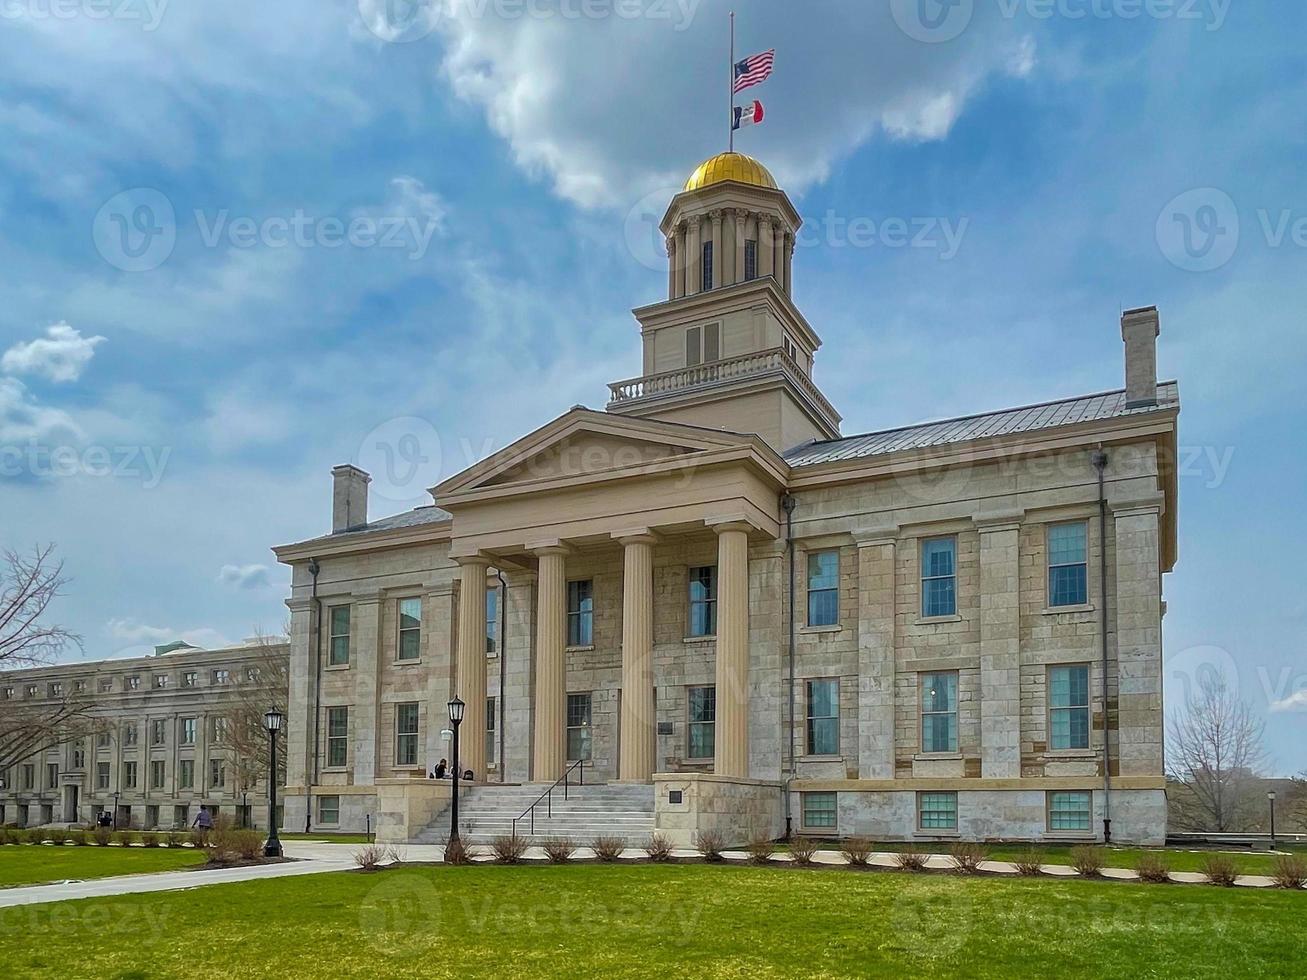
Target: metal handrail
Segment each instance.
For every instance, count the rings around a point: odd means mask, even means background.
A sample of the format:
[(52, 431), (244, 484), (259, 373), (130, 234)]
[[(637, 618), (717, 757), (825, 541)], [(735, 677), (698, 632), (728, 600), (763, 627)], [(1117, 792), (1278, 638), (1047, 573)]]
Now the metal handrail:
[(516, 837), (516, 825), (518, 821), (525, 819), (529, 816), (531, 823), (531, 836), (535, 834), (534, 826), (535, 810), (542, 801), (546, 802), (548, 818), (552, 818), (552, 793), (561, 783), (564, 791), (564, 800), (568, 800), (569, 776), (575, 769), (578, 773), (578, 786), (584, 786), (584, 760), (577, 760), (568, 767), (560, 778), (555, 780), (525, 811), (512, 821), (512, 835)]

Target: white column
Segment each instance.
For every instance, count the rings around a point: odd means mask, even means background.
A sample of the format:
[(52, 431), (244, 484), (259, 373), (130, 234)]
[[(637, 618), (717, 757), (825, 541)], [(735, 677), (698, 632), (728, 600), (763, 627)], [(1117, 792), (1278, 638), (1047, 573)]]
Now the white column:
[(687, 222), (686, 244), (687, 252), (685, 266), (685, 295), (695, 295), (701, 292), (702, 276), (701, 218), (692, 216)]
[(723, 214), (721, 210), (715, 210), (710, 213), (713, 251), (711, 287), (715, 290), (723, 285), (723, 267), (727, 260), (723, 232)]
[(728, 523), (713, 527), (718, 535), (718, 611), (716, 653), (716, 680), (715, 773), (719, 775), (748, 777), (748, 692), (749, 670), (748, 541), (749, 524)]
[(784, 271), (785, 267), (785, 248), (786, 232), (781, 224), (777, 223), (773, 227), (773, 273), (781, 290), (785, 289)]
[(745, 254), (747, 235), (747, 212), (739, 208), (734, 212), (735, 226), (734, 283), (741, 283), (745, 281)]
[(621, 736), (619, 778), (626, 782), (650, 782), (655, 768), (655, 702), (653, 678), (653, 547), (656, 539), (651, 533), (640, 533), (618, 538), (624, 549), (622, 644), (622, 687)]
[(687, 233), (687, 225), (682, 221), (675, 230), (675, 259), (673, 263), (674, 298), (680, 298), (686, 296), (686, 270), (688, 258)]
[(785, 236), (784, 261), (784, 290), (787, 295), (793, 296), (792, 272), (793, 268), (793, 259), (796, 242), (795, 235), (787, 232)]
[(775, 265), (776, 251), (774, 239), (775, 233), (775, 227), (772, 217), (765, 215), (760, 215), (758, 219), (758, 277), (764, 278), (775, 274)]
[[(485, 733), (486, 717), (486, 585), (488, 561), (478, 556), (458, 559), (460, 567), (460, 584), (458, 622), (458, 652), (453, 692), (467, 705), (459, 732), (459, 763), (462, 770), (472, 770), (475, 780), (486, 780)], [(448, 717), (446, 712), (438, 719), (428, 719), (428, 723), (444, 726)]]
[(566, 581), (565, 558), (568, 550), (563, 545), (536, 549), (539, 560), (535, 712), (534, 781), (550, 782), (561, 777), (566, 763), (565, 743), (566, 707), (565, 649), (566, 643)]
[(669, 300), (677, 298), (677, 263), (676, 236), (667, 236), (666, 243), (666, 249), (668, 257), (669, 274), (668, 295)]

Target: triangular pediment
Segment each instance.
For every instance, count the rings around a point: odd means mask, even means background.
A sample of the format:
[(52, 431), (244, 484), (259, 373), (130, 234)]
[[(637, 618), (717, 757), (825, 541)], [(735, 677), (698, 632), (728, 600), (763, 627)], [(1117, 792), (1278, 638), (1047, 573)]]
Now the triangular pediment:
[(439, 501), (455, 494), (564, 480), (611, 478), (614, 474), (646, 472), (692, 455), (757, 445), (756, 437), (667, 422), (627, 418), (580, 408), (573, 410), (439, 485), (432, 491)]

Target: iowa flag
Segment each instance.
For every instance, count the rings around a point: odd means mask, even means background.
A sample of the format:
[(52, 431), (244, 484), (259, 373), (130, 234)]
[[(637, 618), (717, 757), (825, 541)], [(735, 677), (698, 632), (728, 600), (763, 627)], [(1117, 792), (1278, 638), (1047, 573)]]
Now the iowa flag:
[(750, 105), (733, 107), (734, 116), (731, 127), (733, 131), (746, 127), (762, 123), (765, 115), (764, 105), (759, 101), (755, 100)]

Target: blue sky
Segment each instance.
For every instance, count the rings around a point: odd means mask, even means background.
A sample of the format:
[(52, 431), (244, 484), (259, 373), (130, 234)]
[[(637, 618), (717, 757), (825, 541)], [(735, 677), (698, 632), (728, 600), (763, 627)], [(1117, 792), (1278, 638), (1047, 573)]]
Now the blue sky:
[[(577, 403), (603, 406), (607, 382), (639, 374), (638, 332), (628, 310), (661, 297), (650, 221), (687, 173), (725, 141), (726, 3), (689, 0), (292, 0), (203, 4), (170, 0), (20, 0), (0, 10), (0, 532), (5, 547), (56, 541), (73, 580), (57, 611), (95, 657), (127, 655), (177, 635), (207, 646), (281, 628), (288, 577), (267, 549), (326, 530), (331, 465), (351, 460), (379, 472), (385, 450), (424, 462), (374, 486), (373, 517), (423, 503), (421, 490)], [(1200, 669), (1224, 669), (1266, 723), (1277, 773), (1307, 769), (1307, 600), (1288, 561), (1303, 551), (1307, 202), (1302, 175), (1307, 117), (1303, 6), (1200, 0), (811, 0), (738, 0), (740, 54), (778, 47), (777, 74), (754, 93), (767, 104), (767, 122), (740, 139), (788, 188), (812, 232), (796, 255), (796, 299), (826, 342), (815, 373), (851, 433), (1120, 386), (1119, 310), (1155, 302), (1161, 307), (1160, 372), (1182, 382), (1180, 564), (1166, 582), (1167, 693), (1174, 702)]]

